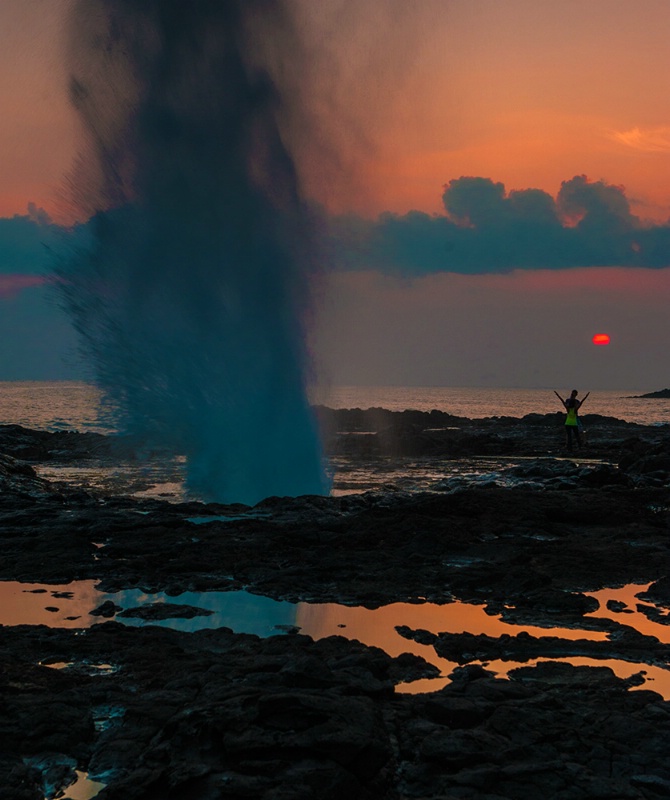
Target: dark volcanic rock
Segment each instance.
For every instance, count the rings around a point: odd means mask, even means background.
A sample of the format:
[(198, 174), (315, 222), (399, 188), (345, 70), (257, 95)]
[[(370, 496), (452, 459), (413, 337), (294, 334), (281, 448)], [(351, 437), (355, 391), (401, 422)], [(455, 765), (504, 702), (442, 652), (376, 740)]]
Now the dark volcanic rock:
[(670, 662), (670, 645), (662, 644), (655, 637), (642, 635), (632, 628), (621, 625), (611, 633), (608, 641), (594, 641), (587, 639), (568, 640), (557, 636), (536, 637), (524, 632), (514, 635), (504, 634), (499, 637), (468, 633), (441, 633), (432, 637), (432, 641), (428, 642), (424, 631), (413, 631), (405, 627), (399, 627), (398, 632), (406, 638), (432, 644), (439, 655), (447, 660), (461, 664), (477, 661), (497, 660), (523, 662), (538, 658), (592, 657), (602, 659), (616, 659), (653, 664)]
[(116, 604), (113, 601), (109, 600), (104, 602), (98, 607), (89, 612), (93, 616), (99, 616), (105, 618), (112, 618), (120, 611), (122, 611), (122, 607)]
[[(529, 414), (522, 418), (494, 417), (472, 420), (437, 411), (426, 412), (414, 411), (392, 412), (381, 408), (335, 410), (318, 406), (316, 410), (323, 433), (326, 451), (332, 455), (397, 457), (402, 456), (423, 457), (520, 456), (527, 457), (563, 454), (565, 447), (564, 414)], [(587, 441), (583, 450), (591, 458), (609, 458), (615, 461), (621, 439), (634, 433), (652, 443), (659, 435), (660, 430), (596, 414), (585, 414), (582, 419), (587, 431)]]
[(0, 494), (4, 495), (5, 506), (12, 504), (12, 498), (15, 498), (15, 504), (19, 506), (24, 505), (26, 498), (31, 497), (35, 498), (48, 496), (52, 496), (58, 493), (58, 488), (47, 481), (40, 479), (34, 469), (29, 465), (13, 457), (0, 452)]
[[(436, 694), (414, 697), (400, 713), (399, 747), (402, 764), (399, 789), (400, 796), (519, 799), (542, 797), (582, 799), (599, 797), (644, 798), (636, 782), (636, 775), (650, 775), (664, 782), (669, 776), (656, 719), (665, 731), (670, 724), (668, 705), (649, 692), (628, 693), (609, 670), (577, 669), (560, 665), (558, 670), (542, 668), (519, 672), (516, 680), (502, 681), (489, 678), (484, 671), (461, 673), (450, 686)], [(644, 767), (637, 761), (637, 750), (646, 736), (651, 736), (649, 757), (643, 755)]]
[[(22, 760), (57, 751), (95, 775), (112, 770), (100, 799), (209, 797), (233, 787), (257, 798), (282, 788), (305, 795), (338, 798), (344, 788), (354, 797), (383, 797), (393, 777), (392, 729), (383, 712), (393, 698), (391, 671), (403, 676), (407, 667), (380, 651), (336, 637), (316, 643), (303, 636), (259, 638), (223, 630), (186, 634), (156, 628), (132, 629), (108, 622), (83, 633), (41, 629), (0, 629), (1, 653), (13, 652), (11, 658), (0, 657), (0, 687), (4, 704), (0, 736), (0, 780), (7, 797), (38, 796), (40, 773), (26, 775)], [(114, 663), (116, 671), (106, 674), (82, 673), (79, 664)], [(61, 658), (73, 665), (58, 671), (38, 665)], [(411, 658), (410, 672), (419, 675), (419, 659)], [(29, 789), (25, 795), (11, 793)]]
[(670, 389), (667, 388), (653, 392), (647, 393), (637, 396), (632, 396), (639, 399), (670, 399)]
[[(170, 800), (227, 796), (350, 798), (437, 797), (494, 797), (515, 800), (531, 797), (646, 797), (641, 787), (670, 780), (666, 754), (670, 725), (670, 705), (651, 692), (632, 692), (608, 670), (549, 664), (514, 671), (511, 681), (492, 678), (480, 666), (456, 670), (449, 686), (429, 695), (393, 694), (390, 674), (401, 665), (378, 650), (336, 637), (314, 642), (303, 636), (260, 638), (218, 631), (184, 634), (156, 628), (132, 629), (106, 622), (84, 633), (30, 628), (0, 629), (0, 658), (0, 689), (4, 707), (0, 731), (0, 778), (5, 798), (39, 798), (47, 768), (53, 784), (71, 781), (71, 765), (105, 778), (100, 800)], [(83, 670), (78, 665), (112, 663), (117, 669), (105, 675)], [(71, 661), (71, 666), (57, 671), (39, 664), (57, 659)]]
[(72, 431), (51, 432), (29, 429), (11, 423), (10, 425), (0, 425), (0, 452), (27, 461), (71, 460), (110, 452), (110, 439), (101, 434), (91, 432), (83, 433)]
[[(669, 646), (612, 620), (589, 618), (595, 602), (585, 593), (606, 586), (652, 583), (637, 609), (663, 623), (668, 601), (670, 494), (663, 461), (667, 452), (664, 433), (600, 419), (587, 447), (600, 464), (546, 458), (562, 447), (561, 422), (552, 415), (475, 422), (413, 412), (400, 417), (353, 412), (333, 427), (333, 447), (347, 442), (341, 423), (360, 430), (349, 439), (377, 452), (514, 453), (533, 459), (514, 469), (509, 486), (466, 487), (441, 493), (382, 492), (340, 497), (269, 498), (255, 507), (168, 503), (101, 496), (42, 481), (28, 465), (9, 458), (0, 459), (0, 579), (52, 583), (95, 578), (103, 590), (134, 588), (168, 593), (247, 588), (276, 599), (337, 601), (374, 607), (394, 601), (475, 602), (510, 621), (606, 631), (606, 641), (567, 641), (556, 636), (484, 636), (398, 629), (459, 664), (445, 689), (421, 696), (394, 692), (394, 683), (436, 676), (436, 669), (410, 653), (393, 659), (381, 651), (337, 636), (315, 642), (299, 633), (262, 639), (221, 629), (188, 634), (148, 625), (136, 628), (108, 621), (81, 632), (28, 626), (0, 627), (0, 798), (38, 800), (65, 790), (76, 768), (105, 778), (100, 800), (211, 800), (221, 797), (284, 798), (477, 798), (483, 800), (646, 798), (663, 796), (670, 781), (667, 753), (670, 705), (651, 691), (629, 691), (643, 676), (620, 681), (608, 670), (548, 664), (514, 670), (510, 680), (498, 680), (473, 660), (549, 658), (583, 655), (664, 666), (670, 663)], [(43, 439), (49, 460), (92, 451), (95, 441)], [(176, 604), (162, 603), (138, 614), (156, 619), (174, 615)], [(102, 619), (121, 610), (112, 602), (95, 610)], [(193, 516), (225, 518), (196, 526), (187, 519)], [(20, 443), (25, 433), (8, 431)]]
[(65, 583), (74, 579), (98, 579), (103, 590), (138, 588), (178, 592), (238, 589), (242, 586), (277, 599), (343, 601), (371, 606), (420, 597), (438, 600), (495, 601), (544, 613), (541, 602), (529, 600), (534, 592), (548, 592), (567, 603), (569, 592), (659, 579), (670, 572), (667, 532), (670, 515), (670, 489), (633, 489), (617, 485), (585, 487), (580, 484), (559, 493), (526, 488), (471, 488), (448, 494), (373, 494), (335, 498), (314, 497), (270, 499), (251, 509), (199, 505), (197, 515), (229, 513), (231, 518), (198, 525), (188, 522), (195, 506), (108, 498), (53, 488), (42, 481), (35, 492), (7, 490), (0, 495), (2, 553), (1, 578), (40, 582)]
[(670, 437), (665, 437), (650, 446), (635, 440), (627, 444), (627, 451), (620, 459), (619, 464), (621, 468), (634, 477), (638, 484), (655, 485), (661, 486), (670, 485)]
[(650, 601), (670, 609), (670, 575), (666, 575), (658, 580), (651, 584), (647, 591), (639, 593), (636, 597)]

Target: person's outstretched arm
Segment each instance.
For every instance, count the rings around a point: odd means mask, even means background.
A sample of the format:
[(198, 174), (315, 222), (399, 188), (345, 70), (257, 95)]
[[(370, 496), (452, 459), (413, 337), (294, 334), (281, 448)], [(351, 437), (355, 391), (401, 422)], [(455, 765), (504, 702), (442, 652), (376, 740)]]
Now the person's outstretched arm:
[(554, 390), (554, 394), (556, 394), (556, 395), (563, 405), (565, 406), (565, 402), (561, 396)]
[(586, 400), (590, 394), (590, 390), (582, 399), (580, 405), (580, 406), (583, 405)]

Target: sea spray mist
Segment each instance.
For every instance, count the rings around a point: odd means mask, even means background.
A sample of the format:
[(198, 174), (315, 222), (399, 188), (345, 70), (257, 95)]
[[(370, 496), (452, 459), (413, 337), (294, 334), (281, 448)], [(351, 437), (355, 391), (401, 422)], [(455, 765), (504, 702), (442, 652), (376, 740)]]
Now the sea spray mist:
[(327, 492), (316, 423), (306, 398), (307, 356), (304, 330), (315, 266), (313, 227), (283, 130), (295, 123), (295, 100), (281, 91), (282, 59), (290, 57), (297, 35), (283, 2), (259, 0), (81, 0), (73, 5), (70, 21), (70, 96), (84, 132), (81, 153), (70, 182), (79, 217), (88, 220), (69, 257), (58, 268), (64, 301), (80, 335), (82, 350), (120, 428), (187, 455), (187, 487), (209, 500), (253, 503), (268, 496)]

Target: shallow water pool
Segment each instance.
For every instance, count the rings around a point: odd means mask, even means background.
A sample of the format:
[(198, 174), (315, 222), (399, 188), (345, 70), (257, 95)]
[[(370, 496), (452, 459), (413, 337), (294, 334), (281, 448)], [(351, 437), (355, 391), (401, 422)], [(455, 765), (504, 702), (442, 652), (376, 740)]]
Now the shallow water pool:
[[(149, 594), (136, 589), (112, 593), (99, 592), (93, 579), (56, 586), (0, 581), (0, 625), (24, 624), (68, 628), (84, 628), (106, 621), (92, 612), (107, 600), (125, 610), (166, 603), (195, 607), (205, 613), (188, 619), (177, 617), (147, 621), (142, 618), (115, 616), (115, 620), (131, 626), (157, 625), (187, 632), (211, 628), (229, 627), (236, 632), (267, 636), (299, 631), (316, 639), (337, 635), (378, 647), (394, 657), (407, 652), (421, 656), (440, 670), (442, 678), (417, 681), (399, 686), (398, 691), (421, 692), (437, 690), (449, 680), (448, 676), (458, 664), (439, 657), (432, 646), (405, 639), (395, 630), (399, 626), (440, 632), (483, 634), (498, 637), (504, 634), (515, 635), (523, 631), (533, 636), (556, 636), (566, 640), (607, 641), (607, 632), (580, 628), (544, 627), (514, 624), (486, 612), (484, 606), (457, 602), (440, 605), (418, 601), (414, 603), (394, 603), (375, 609), (331, 603), (290, 603), (242, 591), (218, 592), (187, 592), (172, 597), (162, 593)], [(670, 644), (670, 626), (652, 621), (636, 609), (636, 595), (646, 589), (647, 585), (631, 585), (589, 593), (599, 601), (599, 609), (585, 618), (603, 618), (632, 627), (644, 634), (654, 636), (661, 642)], [(478, 662), (501, 677), (520, 665), (532, 665), (541, 660), (566, 661), (576, 665), (609, 666), (622, 679), (644, 671), (645, 688), (652, 688), (670, 700), (670, 670), (656, 665), (578, 657), (542, 659), (523, 662), (507, 661)], [(606, 607), (609, 599), (625, 604), (625, 613), (612, 611)]]

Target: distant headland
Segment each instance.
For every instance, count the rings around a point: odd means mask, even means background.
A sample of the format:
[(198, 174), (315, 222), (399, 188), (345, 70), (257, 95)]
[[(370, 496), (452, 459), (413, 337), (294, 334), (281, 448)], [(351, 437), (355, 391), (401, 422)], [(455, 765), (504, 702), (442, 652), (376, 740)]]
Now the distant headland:
[(670, 399), (670, 388), (665, 388), (665, 389), (636, 396), (632, 396), (637, 399)]

